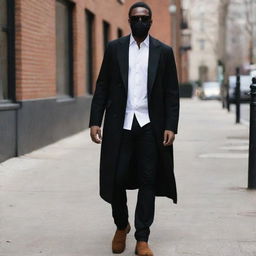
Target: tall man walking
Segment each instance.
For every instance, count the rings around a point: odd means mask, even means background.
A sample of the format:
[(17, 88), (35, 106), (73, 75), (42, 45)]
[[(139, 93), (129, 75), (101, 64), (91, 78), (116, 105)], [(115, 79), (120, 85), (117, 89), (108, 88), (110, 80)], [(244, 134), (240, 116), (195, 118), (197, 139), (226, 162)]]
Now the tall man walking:
[[(100, 196), (112, 205), (112, 215), (117, 228), (112, 243), (112, 253), (122, 253), (125, 248), (126, 236), (130, 229), (127, 204), (126, 189), (138, 189), (137, 203), (135, 213), (135, 237), (137, 241), (135, 251), (139, 256), (153, 256), (152, 252), (148, 245), (149, 231), (154, 218), (155, 196), (165, 196), (172, 199), (177, 204), (176, 184), (173, 169), (173, 143), (177, 130), (179, 114), (179, 91), (176, 66), (172, 48), (159, 41), (148, 34), (152, 21), (152, 12), (149, 6), (142, 2), (138, 2), (130, 7), (129, 16), (129, 21), (132, 33), (109, 43), (105, 52), (101, 69), (97, 80), (95, 93), (92, 99), (90, 120), (91, 138), (96, 143), (102, 143), (100, 165)], [(103, 135), (101, 133), (101, 126), (104, 113), (105, 112)]]

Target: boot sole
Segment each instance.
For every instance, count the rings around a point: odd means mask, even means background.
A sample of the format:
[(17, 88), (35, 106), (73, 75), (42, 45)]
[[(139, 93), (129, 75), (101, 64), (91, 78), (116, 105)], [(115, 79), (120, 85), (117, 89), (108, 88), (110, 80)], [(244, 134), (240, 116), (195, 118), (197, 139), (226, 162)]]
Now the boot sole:
[[(139, 255), (137, 251), (134, 252), (136, 253), (134, 254)], [(144, 255), (147, 256), (149, 255)]]
[[(139, 255), (136, 249), (134, 253), (136, 254), (134, 255)], [(143, 256), (149, 256), (147, 255), (149, 254), (145, 255)]]

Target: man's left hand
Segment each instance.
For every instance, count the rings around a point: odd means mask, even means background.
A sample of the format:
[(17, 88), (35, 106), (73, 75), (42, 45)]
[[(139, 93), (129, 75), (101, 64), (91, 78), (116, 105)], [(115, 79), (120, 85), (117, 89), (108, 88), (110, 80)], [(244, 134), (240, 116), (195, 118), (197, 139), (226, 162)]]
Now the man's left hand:
[(175, 139), (175, 135), (173, 131), (169, 130), (165, 130), (164, 133), (164, 139), (163, 144), (164, 146), (168, 146), (172, 145)]

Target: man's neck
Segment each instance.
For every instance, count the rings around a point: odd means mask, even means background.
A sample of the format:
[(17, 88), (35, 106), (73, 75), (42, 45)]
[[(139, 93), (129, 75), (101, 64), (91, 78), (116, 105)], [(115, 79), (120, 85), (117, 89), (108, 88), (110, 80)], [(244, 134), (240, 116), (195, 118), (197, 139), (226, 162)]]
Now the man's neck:
[(140, 44), (146, 39), (148, 35), (144, 36), (146, 37), (140, 38), (133, 36), (139, 48), (140, 48)]

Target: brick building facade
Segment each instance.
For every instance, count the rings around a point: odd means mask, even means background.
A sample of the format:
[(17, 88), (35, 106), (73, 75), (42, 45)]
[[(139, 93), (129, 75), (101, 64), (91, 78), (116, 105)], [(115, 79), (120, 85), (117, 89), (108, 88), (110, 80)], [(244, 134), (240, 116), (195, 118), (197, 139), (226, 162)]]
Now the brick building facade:
[[(96, 78), (99, 71), (106, 43), (123, 35), (127, 35), (130, 31), (128, 23), (128, 9), (134, 1), (110, 0), (106, 1), (98, 0), (46, 0), (42, 1), (32, 0), (0, 0), (0, 15), (1, 19), (0, 46), (0, 162), (8, 158), (26, 153), (84, 129), (88, 127), (89, 109)], [(168, 8), (170, 4), (169, 0), (162, 0), (160, 5), (156, 0), (147, 0), (153, 11), (153, 24), (150, 34), (167, 44), (172, 45), (172, 19)], [(178, 67), (180, 67), (180, 60), (179, 51), (176, 50), (176, 59)], [(179, 9), (180, 4), (176, 4)]]

